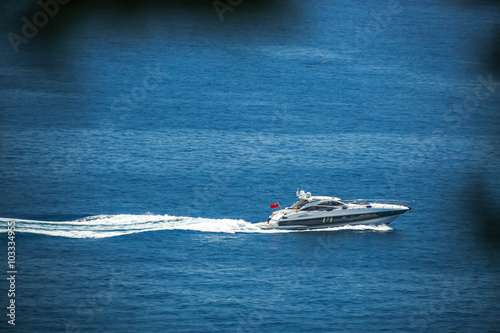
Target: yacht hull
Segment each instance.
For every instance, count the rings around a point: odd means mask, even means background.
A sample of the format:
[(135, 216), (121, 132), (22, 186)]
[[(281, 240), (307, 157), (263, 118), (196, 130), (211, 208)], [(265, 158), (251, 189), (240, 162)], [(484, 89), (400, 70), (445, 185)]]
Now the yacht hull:
[(288, 218), (277, 221), (267, 221), (269, 222), (259, 224), (260, 228), (271, 229), (296, 229), (300, 230), (307, 229), (319, 229), (343, 226), (348, 225), (372, 225), (389, 224), (399, 216), (405, 213), (406, 209), (405, 210), (383, 211), (374, 212), (343, 215), (333, 215), (309, 218), (305, 216), (296, 218), (292, 216), (288, 216)]

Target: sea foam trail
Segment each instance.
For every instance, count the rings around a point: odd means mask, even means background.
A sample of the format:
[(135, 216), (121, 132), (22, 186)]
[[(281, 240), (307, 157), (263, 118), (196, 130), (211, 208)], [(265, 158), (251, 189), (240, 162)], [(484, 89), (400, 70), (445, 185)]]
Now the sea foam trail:
[[(71, 221), (65, 221), (59, 222), (0, 218), (0, 232), (7, 232), (8, 222), (15, 222), (15, 233), (30, 233), (73, 238), (105, 238), (150, 231), (165, 230), (189, 230), (205, 232), (228, 233), (271, 233), (302, 232), (306, 231), (272, 230), (262, 230), (256, 224), (242, 220), (228, 219), (216, 219), (185, 217), (162, 215), (104, 215), (92, 216)], [(324, 229), (313, 231), (359, 230), (388, 231), (393, 229), (385, 225), (375, 226), (347, 226)]]

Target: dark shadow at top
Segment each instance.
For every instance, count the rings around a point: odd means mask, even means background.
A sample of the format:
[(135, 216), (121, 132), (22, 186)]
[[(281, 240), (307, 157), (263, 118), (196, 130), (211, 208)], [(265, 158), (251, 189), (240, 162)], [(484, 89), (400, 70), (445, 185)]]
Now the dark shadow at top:
[(134, 27), (134, 33), (151, 34), (148, 25), (151, 21), (159, 22), (167, 29), (180, 29), (185, 28), (197, 35), (202, 35), (207, 38), (217, 38), (221, 35), (234, 35), (243, 36), (249, 43), (259, 31), (266, 31), (267, 36), (280, 39), (290, 37), (289, 28), (297, 25), (298, 13), (292, 3), (282, 0), (216, 0), (151, 0), (147, 1), (133, 0), (100, 0), (40, 0), (20, 2), (16, 4), (17, 8), (4, 8), (1, 19), (8, 46), (14, 54), (29, 58), (37, 58), (42, 53), (63, 53), (67, 43), (73, 36), (74, 31), (83, 23), (98, 19), (106, 22), (106, 27), (121, 35), (128, 34), (122, 28), (129, 25)]

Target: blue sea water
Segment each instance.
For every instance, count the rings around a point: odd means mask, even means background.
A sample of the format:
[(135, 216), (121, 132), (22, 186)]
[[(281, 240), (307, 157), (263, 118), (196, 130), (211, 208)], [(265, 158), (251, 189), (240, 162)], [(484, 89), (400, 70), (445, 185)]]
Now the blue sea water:
[[(31, 18), (41, 8), (26, 2), (3, 6), (0, 95), (0, 241), (2, 274), (8, 278), (8, 223), (16, 226), (16, 326), (8, 324), (9, 285), (5, 277), (0, 284), (0, 326), (4, 331), (39, 332), (327, 332), (404, 331), (499, 332), (500, 288), (499, 246), (494, 232), (484, 234), (482, 226), (499, 204), (498, 124), (500, 77), (484, 59), (500, 14), (493, 2), (477, 5), (450, 1), (388, 2), (316, 1), (247, 1), (220, 16), (209, 1), (150, 2), (71, 3), (60, 7), (56, 15), (15, 52), (7, 33), (22, 35), (22, 17)], [(326, 231), (281, 232), (260, 230), (254, 223), (266, 220), (272, 211), (269, 205), (277, 201), (286, 206), (294, 202), (296, 188), (345, 199), (378, 198), (413, 200), (411, 211), (387, 226), (341, 227)]]

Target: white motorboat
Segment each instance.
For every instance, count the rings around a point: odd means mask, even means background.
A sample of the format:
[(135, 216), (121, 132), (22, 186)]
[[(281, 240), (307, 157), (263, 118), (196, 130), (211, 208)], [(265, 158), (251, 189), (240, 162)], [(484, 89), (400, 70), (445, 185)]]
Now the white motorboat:
[[(342, 201), (340, 198), (327, 196), (312, 196), (310, 192), (305, 192), (302, 190), (296, 192), (299, 200), (291, 206), (274, 212), (268, 219), (267, 222), (259, 223), (259, 227), (273, 229), (313, 229), (326, 228), (347, 225), (373, 225), (388, 224), (411, 208), (405, 204), (408, 202), (388, 200), (370, 200), (366, 199), (348, 200)], [(272, 207), (280, 205), (275, 203)]]

